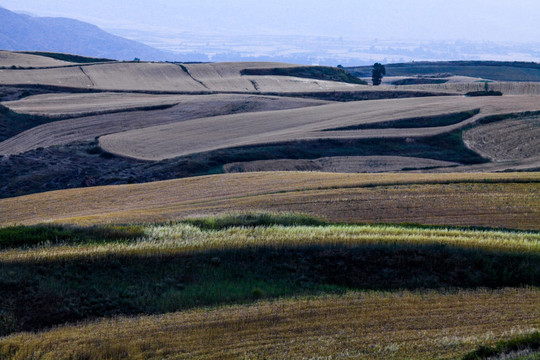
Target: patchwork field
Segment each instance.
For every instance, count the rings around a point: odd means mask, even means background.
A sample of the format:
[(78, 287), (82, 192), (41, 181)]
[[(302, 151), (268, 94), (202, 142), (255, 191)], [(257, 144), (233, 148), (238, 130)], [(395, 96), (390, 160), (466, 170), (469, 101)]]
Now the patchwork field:
[[(447, 132), (466, 125), (483, 116), (516, 112), (521, 110), (532, 111), (540, 111), (540, 104), (536, 97), (525, 96), (521, 97), (505, 97), (501, 99), (486, 98), (438, 97), (354, 102), (343, 104), (332, 104), (319, 107), (254, 114), (233, 115), (194, 120), (108, 135), (100, 138), (100, 146), (107, 151), (115, 154), (147, 160), (159, 160), (230, 147), (308, 139), (370, 138), (425, 137)], [(445, 127), (398, 129), (331, 131), (322, 131), (334, 128), (424, 116), (432, 116), (454, 112), (471, 110), (481, 108), (480, 114), (466, 121)]]
[(0, 359), (236, 359), (240, 358), (395, 359), (538, 359), (540, 344), (540, 87), (534, 81), (535, 64), (482, 62), (409, 64), (400, 70), (389, 65), (389, 77), (382, 86), (371, 86), (340, 68), (274, 63), (213, 63), (199, 64), (124, 62), (53, 53), (0, 52)]
[[(67, 144), (78, 141), (92, 140), (99, 136), (136, 129), (232, 113), (253, 112), (321, 105), (328, 102), (317, 100), (296, 98), (244, 95), (155, 95), (98, 93), (100, 94), (75, 94), (71, 95), (61, 94), (32, 96), (19, 101), (2, 103), (2, 104), (19, 113), (57, 118), (69, 117), (73, 119), (50, 122), (27, 130), (0, 143), (0, 155), (18, 154), (42, 147)], [(103, 113), (99, 115), (77, 117), (99, 112)]]

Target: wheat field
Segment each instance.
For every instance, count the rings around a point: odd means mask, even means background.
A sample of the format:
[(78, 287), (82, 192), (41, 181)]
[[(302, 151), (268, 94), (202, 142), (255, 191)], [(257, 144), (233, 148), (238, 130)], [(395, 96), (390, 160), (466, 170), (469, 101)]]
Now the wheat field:
[(518, 289), (484, 290), (461, 290), (454, 293), (423, 292), (381, 293), (352, 293), (342, 296), (329, 296), (265, 301), (245, 306), (228, 306), (220, 308), (205, 308), (164, 315), (109, 319), (84, 324), (63, 326), (50, 331), (15, 335), (0, 340), (0, 354), (11, 359), (110, 359), (133, 358), (158, 359), (234, 359), (243, 358), (256, 359), (309, 358), (346, 359), (452, 359), (474, 349), (480, 344), (488, 344), (517, 335), (537, 331), (540, 326), (540, 295), (537, 289)]

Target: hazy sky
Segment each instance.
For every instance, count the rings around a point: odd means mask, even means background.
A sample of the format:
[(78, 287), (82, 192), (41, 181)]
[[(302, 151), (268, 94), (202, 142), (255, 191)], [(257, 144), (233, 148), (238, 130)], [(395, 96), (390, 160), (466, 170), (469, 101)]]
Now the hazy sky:
[(284, 34), (299, 35), (318, 35), (341, 36), (345, 38), (433, 40), (452, 40), (456, 39), (523, 42), (540, 40), (540, 0), (388, 0), (384, 1), (366, 0), (210, 0), (91, 0), (0, 0), (0, 5), (11, 10), (31, 12), (43, 16), (63, 16), (88, 21), (104, 28), (133, 28), (154, 30), (158, 29), (195, 32), (208, 34), (217, 33), (268, 35)]

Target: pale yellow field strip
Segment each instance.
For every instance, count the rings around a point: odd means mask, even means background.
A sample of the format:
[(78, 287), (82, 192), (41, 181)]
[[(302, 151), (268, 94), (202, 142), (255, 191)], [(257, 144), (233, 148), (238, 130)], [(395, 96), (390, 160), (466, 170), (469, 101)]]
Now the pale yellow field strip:
[[(485, 97), (473, 98), (450, 96), (446, 97), (433, 97), (366, 101), (325, 105), (321, 107), (223, 116), (176, 123), (108, 135), (100, 138), (99, 145), (107, 151), (124, 156), (147, 160), (159, 160), (230, 147), (295, 140), (329, 138), (341, 139), (430, 136), (450, 131), (475, 121), (481, 117), (494, 114), (520, 112), (530, 110), (540, 110), (540, 97), (532, 96), (506, 96), (501, 98)], [(430, 116), (470, 110), (481, 108), (480, 114), (463, 122), (451, 126), (428, 128), (370, 130), (338, 131), (320, 131), (332, 128), (415, 117)]]
[(232, 94), (200, 95), (152, 95), (130, 94), (100, 94), (47, 95), (31, 97), (17, 102), (4, 103), (13, 109), (25, 112), (38, 112), (47, 111), (51, 114), (68, 115), (74, 111), (94, 111), (98, 109), (118, 110), (120, 106), (125, 110), (146, 106), (179, 104), (173, 107), (161, 110), (121, 112), (112, 114), (105, 114), (52, 122), (32, 128), (0, 143), (0, 155), (18, 154), (41, 147), (67, 144), (72, 142), (93, 140), (97, 136), (158, 125), (184, 121), (194, 119), (233, 113), (281, 110), (320, 105), (329, 103), (325, 101), (308, 99), (268, 96)]
[(39, 115), (51, 117), (76, 116), (83, 116), (88, 113), (97, 112), (119, 111), (148, 106), (167, 105), (175, 104), (185, 97), (180, 95), (155, 95), (132, 93), (57, 93), (38, 95), (23, 98), (19, 100), (2, 102), (3, 105), (18, 113), (34, 115)]
[[(484, 91), (485, 87), (484, 82), (472, 81), (465, 81), (461, 82), (451, 82), (443, 84), (408, 85), (400, 86), (398, 88), (402, 90), (415, 90), (441, 92), (456, 93), (464, 93), (478, 91)], [(540, 95), (540, 82), (489, 82), (489, 91), (500, 91), (505, 95)], [(394, 86), (388, 85), (383, 87), (384, 88), (388, 89), (397, 88)]]
[(281, 76), (241, 76), (239, 71), (245, 68), (276, 67), (287, 67), (296, 65), (276, 63), (232, 63), (184, 65), (188, 72), (178, 65), (167, 63), (116, 63), (89, 64), (67, 68), (22, 70), (14, 70), (10, 69), (0, 70), (0, 85), (32, 84), (60, 86), (78, 88), (90, 88), (104, 90), (139, 91), (198, 92), (218, 91), (233, 92), (303, 92), (307, 91), (360, 90), (367, 90), (367, 86), (328, 81)]
[(540, 292), (536, 289), (503, 289), (499, 290), (464, 290), (449, 294), (435, 292), (415, 293), (366, 293), (354, 292), (346, 295), (264, 301), (249, 305), (226, 306), (221, 308), (199, 309), (157, 316), (141, 316), (130, 318), (107, 319), (80, 325), (62, 326), (46, 332), (17, 334), (0, 340), (0, 351), (11, 351), (14, 359), (70, 359), (83, 357), (87, 359), (101, 359), (103, 354), (131, 358), (159, 359), (186, 358), (209, 359), (348, 358), (369, 359), (454, 359), (481, 346), (535, 331), (540, 328)]
[(470, 225), (540, 230), (540, 173), (510, 173), (488, 174), (484, 173), (456, 174), (347, 174), (304, 172), (267, 172), (227, 174), (139, 184), (85, 188), (56, 191), (0, 200), (0, 225), (33, 224), (44, 222), (76, 223), (81, 224), (145, 222), (175, 220), (191, 216), (221, 213), (231, 211), (291, 211), (308, 213), (335, 221), (381, 223), (416, 223), (446, 225)]
[(69, 65), (73, 65), (74, 63), (53, 59), (48, 57), (28, 54), (15, 52), (7, 51), (0, 50), (0, 67), (10, 67), (14, 66), (26, 68), (31, 67), (36, 68), (43, 67), (64, 66)]

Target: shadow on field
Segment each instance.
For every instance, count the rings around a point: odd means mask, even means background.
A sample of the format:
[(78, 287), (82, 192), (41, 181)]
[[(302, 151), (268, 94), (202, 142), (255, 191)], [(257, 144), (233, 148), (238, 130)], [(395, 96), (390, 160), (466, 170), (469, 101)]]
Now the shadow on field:
[(0, 263), (0, 336), (20, 331), (37, 330), (64, 323), (115, 315), (158, 314), (200, 306), (249, 302), (257, 299), (328, 293), (341, 293), (353, 289), (379, 290), (468, 288), (489, 287), (540, 286), (540, 255), (458, 248), (440, 245), (376, 245), (334, 246), (255, 247), (238, 249), (216, 250), (173, 255), (109, 256), (98, 258), (77, 257), (73, 259)]

